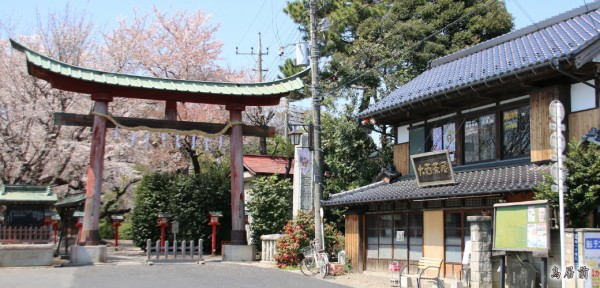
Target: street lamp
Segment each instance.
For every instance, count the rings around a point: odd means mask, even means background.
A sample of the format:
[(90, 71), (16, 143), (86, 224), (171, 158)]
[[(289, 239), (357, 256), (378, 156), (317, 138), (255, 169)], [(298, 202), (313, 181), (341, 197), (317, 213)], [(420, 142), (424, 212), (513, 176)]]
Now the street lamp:
[(77, 220), (76, 224), (74, 225), (78, 228), (77, 239), (76, 243), (78, 243), (82, 233), (82, 229), (81, 229), (83, 225), (84, 212), (80, 211), (74, 211), (73, 214), (73, 218), (74, 216)]
[(58, 226), (60, 222), (61, 218), (59, 214), (56, 214), (52, 216), (52, 220), (53, 236), (54, 243), (58, 242), (57, 241), (57, 238)]
[(209, 211), (210, 222), (207, 225), (212, 226), (212, 243), (211, 252), (213, 256), (216, 255), (216, 225), (220, 225), (219, 218), (220, 217), (222, 217), (222, 212), (218, 211)]
[(311, 151), (314, 151), (313, 147), (313, 138), (314, 128), (313, 124), (288, 124), (288, 125), (291, 130), (292, 131), (288, 133), (288, 135), (290, 139), (290, 143), (295, 146), (300, 145), (302, 133), (303, 135), (304, 133), (295, 128), (300, 127), (304, 129), (308, 134), (309, 140), (308, 139), (309, 145), (308, 147), (299, 147), (302, 148), (308, 148), (310, 152)]
[(161, 229), (161, 236), (160, 243), (161, 247), (165, 247), (166, 229), (169, 224), (169, 223), (168, 219), (172, 216), (168, 213), (160, 212), (158, 214), (158, 222), (157, 226), (162, 228)]
[(124, 220), (124, 217), (121, 215), (113, 215), (111, 216), (112, 222), (112, 224), (114, 228), (114, 232), (115, 248), (116, 252), (118, 249), (118, 237), (119, 239), (118, 233), (118, 229), (121, 224)]
[(48, 237), (49, 239), (50, 237), (50, 229), (52, 229), (52, 216), (56, 213), (52, 211), (45, 211), (44, 214), (43, 223), (46, 229), (48, 229), (49, 234)]

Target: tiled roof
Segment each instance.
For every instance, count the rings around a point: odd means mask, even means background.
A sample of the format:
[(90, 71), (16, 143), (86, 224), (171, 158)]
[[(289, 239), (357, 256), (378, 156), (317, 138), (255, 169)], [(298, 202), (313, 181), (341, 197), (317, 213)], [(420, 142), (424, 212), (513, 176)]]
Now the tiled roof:
[(332, 195), (329, 200), (322, 201), (323, 206), (334, 206), (385, 201), (423, 199), (443, 197), (456, 197), (509, 192), (532, 191), (535, 185), (544, 181), (542, 172), (548, 172), (548, 167), (531, 164), (516, 165), (473, 170), (454, 173), (457, 184), (453, 185), (443, 185), (419, 188), (414, 177), (404, 177), (397, 181), (389, 184), (382, 181), (378, 182), (352, 190)]
[[(254, 175), (259, 174), (284, 174), (286, 169), (285, 168), (288, 163), (288, 158), (280, 156), (258, 155), (243, 155), (243, 163), (244, 167)], [(293, 171), (294, 161), (292, 160), (292, 164), (289, 174), (292, 175)]]
[[(247, 98), (261, 96), (283, 95), (302, 88), (304, 84), (300, 77), (308, 73), (308, 69), (290, 77), (270, 82), (254, 83), (235, 83), (182, 80), (148, 77), (107, 72), (84, 68), (67, 64), (38, 53), (11, 39), (10, 40), (12, 47), (17, 50), (25, 53), (29, 73), (39, 78), (52, 82), (51, 74), (61, 77), (59, 81), (66, 79), (75, 79), (86, 83), (88, 85), (78, 85), (83, 87), (77, 87), (72, 89), (84, 89), (89, 85), (91, 90), (93, 85), (102, 85), (130, 89), (128, 90), (118, 90), (127, 92), (134, 88), (141, 89), (157, 90), (163, 92), (195, 94), (195, 98), (185, 100), (203, 103), (201, 98), (210, 95), (238, 96)], [(83, 93), (87, 92), (80, 90), (68, 90)], [(41, 71), (34, 75), (33, 71)], [(126, 97), (126, 95), (113, 95), (117, 96)]]
[[(596, 1), (536, 24), (501, 36), (435, 60), (431, 64), (431, 68), (397, 89), (379, 102), (358, 113), (357, 118), (368, 118), (389, 111), (408, 107), (412, 104), (462, 89), (486, 84), (486, 82), (521, 73), (536, 68), (552, 65), (554, 61), (568, 59), (572, 60), (577, 54), (599, 40), (600, 22), (600, 1)], [(596, 55), (600, 50), (597, 46), (591, 54)], [(574, 63), (579, 66), (586, 63)]]
[(0, 192), (0, 203), (53, 203), (58, 200), (56, 194), (53, 193), (50, 186), (17, 185), (2, 185), (2, 189)]
[(70, 194), (61, 199), (57, 202), (55, 203), (55, 207), (75, 207), (84, 202), (86, 197), (86, 193), (79, 193), (75, 194)]

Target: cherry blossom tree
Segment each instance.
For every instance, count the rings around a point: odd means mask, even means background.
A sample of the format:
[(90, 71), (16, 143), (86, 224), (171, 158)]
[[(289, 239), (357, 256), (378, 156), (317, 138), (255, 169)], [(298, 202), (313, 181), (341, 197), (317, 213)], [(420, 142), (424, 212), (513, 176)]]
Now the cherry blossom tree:
[[(16, 39), (32, 49), (69, 64), (106, 71), (165, 78), (210, 81), (235, 82), (245, 79), (247, 73), (217, 66), (223, 44), (213, 37), (220, 25), (211, 23), (210, 18), (201, 11), (194, 12), (176, 11), (171, 14), (154, 9), (148, 13), (138, 13), (129, 21), (122, 19), (114, 30), (97, 35), (92, 22), (84, 13), (71, 10), (68, 5), (61, 13), (49, 14), (47, 22), (38, 21), (38, 29), (30, 35), (16, 35), (4, 24), (0, 24), (4, 34)], [(89, 156), (90, 128), (53, 125), (52, 115), (56, 112), (66, 112), (82, 114), (90, 113), (92, 106), (89, 96), (53, 89), (44, 81), (28, 75), (24, 63), (24, 55), (10, 48), (7, 39), (0, 39), (0, 148), (0, 179), (7, 184), (49, 184), (69, 186), (69, 190), (83, 190)], [(150, 141), (145, 145), (145, 131), (136, 131), (133, 139), (128, 131), (121, 131), (117, 134), (109, 130), (106, 152), (105, 175), (105, 187), (129, 187), (122, 179), (138, 180), (141, 173), (149, 170), (186, 171), (192, 158), (196, 170), (197, 159), (204, 144), (192, 145), (192, 137), (181, 137), (178, 145), (173, 144), (178, 135), (169, 135), (164, 139), (160, 132), (149, 135)], [(152, 101), (115, 98), (110, 104), (110, 113), (116, 116), (155, 118), (164, 118), (165, 103)], [(178, 120), (224, 123), (228, 117), (224, 106), (178, 103)], [(211, 147), (217, 147), (213, 139)]]
[[(24, 64), (24, 55), (10, 48), (7, 39), (0, 39), (0, 112), (0, 178), (4, 184), (70, 184), (75, 190), (83, 187), (81, 179), (89, 149), (80, 144), (87, 139), (86, 129), (81, 127), (61, 127), (53, 124), (52, 113), (56, 112), (91, 111), (91, 102), (72, 93), (50, 88), (49, 84), (28, 75)], [(96, 46), (90, 35), (94, 25), (84, 16), (76, 16), (67, 5), (64, 15), (55, 13), (48, 15), (47, 22), (43, 23), (38, 19), (37, 33), (33, 35), (14, 35), (8, 28), (3, 34), (10, 35), (26, 45), (49, 56), (70, 64), (77, 65), (87, 63)]]

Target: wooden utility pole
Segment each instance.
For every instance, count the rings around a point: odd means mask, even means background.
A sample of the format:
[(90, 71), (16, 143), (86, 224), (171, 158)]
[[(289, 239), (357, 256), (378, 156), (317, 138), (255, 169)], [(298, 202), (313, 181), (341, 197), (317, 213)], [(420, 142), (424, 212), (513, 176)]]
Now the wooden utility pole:
[(258, 66), (256, 71), (258, 72), (257, 77), (257, 82), (263, 82), (263, 77), (262, 72), (264, 72), (268, 71), (267, 69), (263, 70), (262, 67), (262, 56), (264, 55), (268, 55), (269, 53), (268, 46), (265, 53), (262, 52), (261, 36), (261, 33), (259, 31), (258, 36), (258, 52), (259, 53), (254, 53), (253, 47), (251, 47), (250, 53), (244, 53), (238, 52), (238, 47), (236, 47), (236, 55), (254, 55), (256, 54), (258, 57), (257, 66)]
[[(258, 36), (258, 53), (255, 54), (258, 56), (257, 67), (257, 82), (263, 82), (263, 77), (262, 72), (268, 71), (262, 69), (262, 55), (269, 55), (268, 46), (265, 53), (262, 52), (261, 35), (259, 31)], [(264, 117), (263, 112), (262, 106), (256, 106), (256, 113), (253, 117), (256, 123), (252, 123), (261, 126), (266, 126), (270, 120), (271, 117)], [(266, 137), (259, 137), (259, 155), (267, 155), (267, 144)], [(238, 52), (238, 48), (236, 46), (236, 55), (254, 55), (253, 46), (250, 53), (242, 53)]]

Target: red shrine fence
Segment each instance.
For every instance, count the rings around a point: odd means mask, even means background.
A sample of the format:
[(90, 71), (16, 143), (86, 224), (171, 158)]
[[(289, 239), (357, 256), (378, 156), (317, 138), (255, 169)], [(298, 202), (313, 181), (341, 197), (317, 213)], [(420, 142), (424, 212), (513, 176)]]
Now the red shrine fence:
[(0, 225), (0, 243), (47, 243), (52, 241), (52, 228), (45, 226), (8, 226)]

